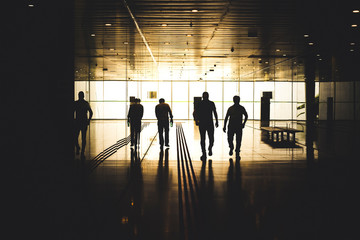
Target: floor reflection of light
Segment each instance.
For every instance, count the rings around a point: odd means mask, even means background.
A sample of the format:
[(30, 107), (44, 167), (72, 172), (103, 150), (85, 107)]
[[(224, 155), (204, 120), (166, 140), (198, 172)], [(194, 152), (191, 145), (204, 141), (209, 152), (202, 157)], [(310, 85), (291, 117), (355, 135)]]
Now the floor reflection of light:
[(127, 216), (123, 216), (121, 220), (122, 225), (123, 224), (127, 224), (128, 222), (128, 217)]

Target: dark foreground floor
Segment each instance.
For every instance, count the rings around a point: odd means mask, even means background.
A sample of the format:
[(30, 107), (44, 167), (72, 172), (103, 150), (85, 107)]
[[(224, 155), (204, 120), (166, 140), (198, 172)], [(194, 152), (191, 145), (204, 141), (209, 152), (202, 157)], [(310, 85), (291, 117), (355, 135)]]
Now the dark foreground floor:
[(297, 134), (297, 145), (279, 148), (273, 147), (261, 140), (261, 132), (258, 127), (258, 122), (250, 122), (245, 129), (240, 160), (233, 156), (229, 156), (226, 138), (219, 127), (215, 132), (214, 156), (208, 157), (206, 162), (200, 161), (200, 147), (197, 127), (191, 122), (180, 122), (170, 130), (170, 148), (159, 149), (156, 123), (145, 124), (142, 133), (140, 146), (136, 149), (131, 149), (128, 143), (128, 131), (123, 121), (94, 121), (91, 126), (86, 157), (83, 161), (77, 155), (74, 161), (75, 172), (58, 180), (43, 181), (35, 168), (33, 177), (24, 182), (26, 192), (22, 199), (17, 199), (18, 209), (14, 210), (14, 222), (19, 226), (14, 234), (35, 238), (54, 239), (318, 239), (358, 239), (358, 208), (357, 159), (355, 153), (359, 143), (352, 133), (356, 126), (340, 124), (336, 126), (318, 126), (313, 161), (307, 161), (304, 134)]

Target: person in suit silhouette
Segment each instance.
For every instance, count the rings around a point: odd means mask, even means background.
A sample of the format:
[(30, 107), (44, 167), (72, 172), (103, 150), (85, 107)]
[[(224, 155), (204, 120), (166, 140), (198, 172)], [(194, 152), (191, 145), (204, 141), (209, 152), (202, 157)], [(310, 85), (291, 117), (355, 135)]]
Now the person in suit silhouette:
[(233, 140), (235, 133), (236, 135), (236, 149), (235, 147), (236, 156), (239, 156), (242, 138), (242, 132), (248, 118), (248, 114), (243, 106), (239, 104), (240, 100), (240, 96), (234, 96), (233, 99), (234, 104), (228, 108), (224, 122), (224, 125), (223, 130), (226, 134), (226, 128), (228, 120), (229, 120), (228, 129), (228, 142), (230, 150), (229, 153), (230, 157), (233, 153), (234, 147)]
[(144, 111), (143, 107), (140, 102), (142, 101), (138, 98), (136, 98), (134, 104), (131, 104), (128, 113), (128, 123), (130, 124), (131, 138), (131, 146), (133, 146), (137, 147), (137, 145), (139, 142), (140, 138), (141, 126), (141, 122), (143, 115), (143, 111)]
[[(85, 148), (86, 144), (86, 138), (87, 128), (90, 123), (91, 118), (92, 120), (93, 112), (89, 104), (84, 98), (84, 93), (85, 92), (81, 91), (78, 94), (78, 100), (74, 102), (75, 124), (75, 140), (76, 154), (79, 154), (80, 148), (78, 141), (78, 138), (81, 131), (82, 146), (81, 149), (81, 156), (84, 157)], [(89, 113), (89, 118), (88, 115), (88, 111)]]
[(197, 118), (194, 120), (198, 123), (201, 140), (200, 141), (202, 152), (201, 160), (203, 161), (206, 160), (206, 150), (205, 143), (206, 133), (208, 134), (209, 142), (208, 150), (209, 156), (212, 156), (212, 148), (214, 144), (214, 131), (213, 114), (216, 120), (215, 125), (216, 129), (218, 126), (218, 117), (216, 109), (214, 102), (209, 100), (209, 93), (207, 92), (203, 92), (202, 96), (202, 100), (199, 102), (197, 107), (196, 114), (193, 115)]
[(171, 125), (173, 122), (173, 117), (172, 112), (169, 105), (167, 104), (163, 98), (159, 98), (159, 103), (155, 108), (155, 113), (158, 121), (158, 125), (159, 139), (160, 147), (162, 148), (164, 144), (164, 132), (165, 134), (165, 146), (169, 148), (169, 116)]

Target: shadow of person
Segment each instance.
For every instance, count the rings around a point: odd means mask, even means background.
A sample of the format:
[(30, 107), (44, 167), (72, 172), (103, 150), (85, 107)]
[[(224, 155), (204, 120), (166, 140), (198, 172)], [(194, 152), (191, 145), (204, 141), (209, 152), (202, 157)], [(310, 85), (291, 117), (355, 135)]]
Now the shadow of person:
[(140, 164), (140, 156), (139, 149), (137, 148), (133, 149), (132, 147), (131, 149), (131, 164)]
[(84, 165), (86, 158), (84, 153), (81, 153), (80, 158), (82, 166), (83, 165)]
[(169, 206), (169, 167), (168, 163), (169, 153), (169, 149), (167, 148), (164, 150), (166, 151), (160, 150), (159, 155), (159, 160), (158, 165), (156, 182), (157, 194), (158, 199), (155, 202), (154, 209), (156, 209), (156, 214), (154, 211), (155, 220), (152, 227), (157, 229), (157, 235), (152, 237), (160, 239), (166, 238), (166, 230), (169, 226), (169, 223), (166, 216), (167, 216), (168, 210), (167, 206)]
[(255, 231), (252, 227), (251, 223), (253, 223), (256, 221), (246, 212), (248, 211), (246, 206), (247, 198), (247, 193), (243, 190), (242, 173), (240, 163), (237, 159), (234, 166), (234, 162), (231, 157), (229, 160), (229, 166), (227, 176), (227, 187), (225, 197), (226, 207), (224, 219), (226, 219), (226, 233), (230, 237), (236, 234), (239, 236), (239, 234), (246, 239), (250, 239), (254, 238)]
[(135, 149), (131, 149), (131, 158), (129, 176), (129, 195), (130, 207), (131, 208), (127, 209), (128, 213), (128, 217), (127, 221), (129, 228), (128, 230), (131, 237), (136, 239), (142, 236), (144, 231), (142, 222), (143, 222), (142, 216), (143, 208), (144, 196), (143, 180), (141, 164), (139, 151)]
[[(161, 194), (166, 191), (167, 191), (168, 182), (169, 170), (168, 162), (169, 148), (165, 149), (165, 152), (161, 149), (159, 153), (159, 157), (157, 179), (157, 185), (159, 189), (159, 193), (161, 193)], [(164, 158), (164, 152), (165, 154), (165, 161)]]
[(208, 160), (208, 170), (206, 175), (206, 161), (203, 160), (200, 173), (199, 196), (200, 216), (202, 220), (201, 228), (199, 232), (203, 237), (205, 239), (216, 239), (216, 234), (220, 232), (218, 229), (219, 225), (218, 223), (219, 219), (217, 213), (217, 209), (216, 202), (214, 198), (214, 180), (212, 164), (212, 160)]

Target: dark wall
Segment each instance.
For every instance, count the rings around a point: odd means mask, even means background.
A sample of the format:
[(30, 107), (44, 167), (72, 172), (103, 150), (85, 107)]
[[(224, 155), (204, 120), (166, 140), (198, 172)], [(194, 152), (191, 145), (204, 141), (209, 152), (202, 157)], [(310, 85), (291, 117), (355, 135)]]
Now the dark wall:
[(53, 160), (46, 160), (47, 163), (60, 160), (66, 162), (71, 152), (69, 138), (71, 141), (71, 123), (72, 119), (71, 106), (73, 99), (73, 51), (73, 1), (62, 1), (61, 4), (56, 4), (51, 1), (34, 1), (35, 7), (30, 8), (25, 4), (16, 6), (14, 15), (9, 17), (9, 38), (6, 47), (10, 59), (6, 81), (9, 85), (7, 89), (7, 104), (10, 108), (11, 114), (6, 114), (11, 124), (16, 126), (11, 133), (11, 141), (17, 145), (17, 154), (26, 159), (26, 163), (36, 164), (41, 159), (50, 155)]
[[(13, 210), (9, 215), (9, 222), (19, 226), (25, 227), (24, 231), (15, 231), (16, 234), (25, 234), (29, 236), (37, 230), (36, 225), (40, 225), (44, 234), (53, 230), (55, 225), (53, 221), (56, 217), (54, 206), (61, 206), (61, 200), (51, 199), (55, 195), (60, 195), (70, 185), (74, 175), (72, 137), (72, 120), (73, 86), (74, 82), (73, 71), (74, 48), (73, 25), (73, 0), (63, 1), (24, 1), (2, 9), (2, 32), (6, 33), (2, 39), (2, 53), (4, 61), (1, 80), (3, 111), (3, 140), (6, 144), (5, 151), (7, 155), (9, 178), (9, 195), (10, 203), (9, 208)], [(33, 8), (28, 7), (29, 2), (35, 4)]]

